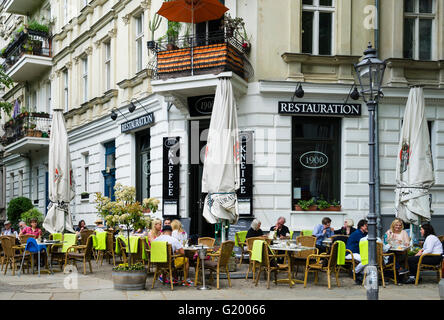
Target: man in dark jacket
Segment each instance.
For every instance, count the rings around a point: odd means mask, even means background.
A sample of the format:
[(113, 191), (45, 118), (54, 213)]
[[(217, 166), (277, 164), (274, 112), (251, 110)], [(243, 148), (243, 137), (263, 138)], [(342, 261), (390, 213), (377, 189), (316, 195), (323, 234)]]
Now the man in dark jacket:
[[(356, 231), (352, 233), (348, 239), (346, 246), (346, 249), (348, 249), (352, 251), (354, 260), (355, 260), (356, 264), (360, 264), (361, 260), (359, 248), (359, 243), (361, 239), (367, 235), (368, 231), (368, 221), (364, 219), (363, 219), (358, 222), (357, 229)], [(363, 276), (361, 273), (357, 273), (356, 276), (356, 281), (357, 285), (362, 283)], [(349, 254), (344, 258), (348, 259), (351, 259), (351, 254)]]

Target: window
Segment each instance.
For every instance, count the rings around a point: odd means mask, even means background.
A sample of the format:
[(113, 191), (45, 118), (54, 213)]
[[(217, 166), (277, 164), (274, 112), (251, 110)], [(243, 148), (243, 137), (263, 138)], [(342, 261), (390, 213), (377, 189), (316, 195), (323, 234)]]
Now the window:
[(335, 11), (334, 4), (334, 0), (303, 0), (302, 23), (302, 53), (307, 53), (315, 55), (332, 55), (333, 49), (334, 30), (333, 27), (334, 16), (333, 15)]
[(10, 201), (13, 197), (14, 199), (14, 189), (15, 187), (14, 174), (12, 171), (10, 174), (10, 182), (9, 184), (10, 188), (9, 193)]
[(84, 163), (84, 192), (88, 192), (89, 188), (89, 153), (85, 153), (84, 155), (83, 153)]
[(115, 141), (104, 143), (105, 151), (105, 170), (101, 171), (104, 177), (104, 183), (105, 187), (104, 194), (108, 197), (113, 201), (115, 200), (114, 192), (115, 180), (115, 159), (116, 161), (115, 154)]
[(150, 130), (148, 129), (143, 131), (136, 134), (136, 173), (137, 177), (136, 186), (136, 200), (141, 201), (145, 198), (150, 198), (150, 185), (151, 165), (150, 150), (151, 152), (150, 143)]
[(403, 54), (404, 58), (408, 58), (416, 60), (432, 60), (433, 56), (435, 32), (435, 4), (436, 0), (404, 0), (404, 25)]
[(293, 198), (293, 206), (300, 200), (308, 200), (312, 198), (323, 198), (328, 201), (340, 200), (340, 190), (341, 152), (340, 148), (341, 142), (340, 134), (341, 130), (341, 119), (334, 118), (294, 117), (292, 121), (292, 176)]
[(83, 59), (82, 57), (82, 78), (83, 96), (83, 102), (86, 102), (88, 99), (88, 57), (84, 57)]
[(40, 172), (39, 171), (39, 167), (35, 168), (35, 179), (34, 196), (34, 203), (38, 203), (39, 197), (40, 188), (39, 187), (39, 176)]
[(111, 88), (111, 45), (110, 41), (104, 43), (105, 51), (105, 82), (106, 90), (110, 90)]
[(68, 74), (68, 70), (65, 69), (63, 72), (63, 79), (64, 97), (64, 106), (65, 112), (69, 111), (69, 83)]
[(18, 195), (19, 197), (23, 196), (23, 171), (21, 170), (19, 170), (18, 179)]
[(141, 15), (135, 18), (135, 27), (136, 35), (135, 33), (136, 43), (136, 72), (138, 72), (142, 70), (143, 66), (143, 35), (144, 37), (143, 30), (143, 19), (144, 17), (143, 12)]
[(6, 204), (6, 190), (5, 171), (5, 167), (0, 167), (0, 207), (1, 209), (5, 208)]
[(51, 86), (51, 82), (47, 82), (46, 87), (46, 108), (45, 112), (49, 114), (51, 111), (51, 91), (52, 87)]
[(68, 0), (64, 0), (63, 5), (63, 16), (64, 18), (63, 23), (64, 25), (67, 24), (68, 20)]

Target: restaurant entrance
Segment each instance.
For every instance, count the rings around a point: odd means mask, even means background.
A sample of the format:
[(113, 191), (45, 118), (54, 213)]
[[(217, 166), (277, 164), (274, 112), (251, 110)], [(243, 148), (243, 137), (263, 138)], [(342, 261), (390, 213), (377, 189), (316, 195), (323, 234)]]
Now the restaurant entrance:
[(204, 159), (210, 121), (209, 119), (205, 119), (201, 120), (191, 120), (189, 123), (189, 161), (190, 165), (189, 178), (189, 209), (191, 221), (190, 224), (190, 234), (197, 234), (200, 236), (207, 236), (214, 237), (214, 226), (208, 223), (202, 215), (203, 211), (205, 198), (207, 194), (201, 192), (202, 186), (203, 163)]

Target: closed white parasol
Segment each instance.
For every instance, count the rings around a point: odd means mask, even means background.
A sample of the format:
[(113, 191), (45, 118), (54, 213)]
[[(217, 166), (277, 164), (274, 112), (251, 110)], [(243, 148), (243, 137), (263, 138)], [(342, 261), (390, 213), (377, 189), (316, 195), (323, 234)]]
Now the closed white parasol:
[[(202, 179), (202, 192), (208, 194), (205, 200), (203, 215), (208, 222), (212, 224), (221, 223), (223, 225), (227, 223), (236, 224), (239, 216), (238, 211), (238, 205), (236, 191), (239, 187), (240, 183), (239, 178), (240, 173), (239, 160), (239, 141), (236, 104), (230, 79), (220, 78), (216, 90), (209, 130)], [(225, 232), (222, 231), (222, 235), (221, 240), (224, 241)]]
[(396, 216), (406, 222), (415, 225), (419, 225), (421, 220), (430, 221), (431, 217), (431, 213), (429, 195), (429, 190), (435, 183), (428, 126), (425, 116), (425, 105), (423, 88), (419, 87), (411, 87), (404, 115), (396, 167), (396, 195), (395, 206), (397, 211)]
[(62, 110), (54, 109), (51, 126), (48, 163), (49, 171), (49, 197), (50, 203), (48, 212), (42, 226), (51, 233), (61, 233), (65, 230), (75, 233), (72, 226), (72, 218), (69, 209), (69, 202), (74, 199), (75, 195), (73, 175), (68, 141), (68, 137)]

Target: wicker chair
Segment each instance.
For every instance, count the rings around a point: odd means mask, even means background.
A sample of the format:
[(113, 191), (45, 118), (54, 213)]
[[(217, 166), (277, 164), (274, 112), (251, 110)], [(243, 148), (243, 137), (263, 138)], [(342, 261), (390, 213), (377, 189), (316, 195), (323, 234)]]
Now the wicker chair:
[(296, 242), (301, 244), (302, 246), (315, 248), (314, 249), (297, 252), (292, 256), (293, 260), (292, 262), (295, 267), (296, 265), (295, 271), (294, 269), (295, 275), (295, 276), (298, 274), (299, 266), (304, 266), (305, 268), (307, 257), (312, 254), (318, 254), (319, 252), (317, 248), (316, 247), (316, 238), (312, 236), (299, 236), (296, 238)]
[(249, 263), (248, 270), (246, 274), (245, 280), (247, 280), (251, 269), (253, 274), (252, 276), (252, 280), (254, 281), (255, 277), (256, 266), (255, 261), (251, 260), (253, 245), (254, 241), (257, 240), (265, 240), (261, 237), (252, 237), (246, 239), (247, 246), (247, 250), (249, 257)]
[(128, 261), (126, 251), (126, 245), (124, 241), (120, 238), (118, 238), (116, 239), (117, 243), (118, 248), (119, 246), (121, 258), (124, 264), (128, 263)]
[[(23, 257), (23, 253), (24, 249), (18, 249), (15, 245), (15, 239), (8, 236), (0, 236), (0, 240), (4, 253), (4, 259), (5, 267), (4, 274), (6, 274), (8, 269), (8, 264), (11, 268), (13, 277), (15, 275), (15, 271), (20, 264)], [(27, 263), (27, 269), (29, 274), (30, 253), (25, 251), (25, 260)]]
[(29, 238), (33, 238), (36, 239), (36, 236), (30, 234), (27, 234), (19, 236), (20, 243), (24, 245), (26, 245), (27, 241)]
[[(275, 277), (275, 283), (277, 286), (277, 272), (287, 272), (290, 278), (291, 274), (290, 263), (279, 264), (277, 259), (282, 258), (286, 259), (288, 258), (287, 254), (277, 254), (269, 248), (268, 242), (265, 242), (263, 246), (262, 262), (259, 266), (259, 271), (256, 278), (255, 285), (257, 286), (262, 271), (266, 272), (267, 276), (267, 289), (271, 288), (270, 287), (270, 276), (272, 271)], [(293, 282), (289, 281), (290, 288), (292, 287), (292, 283)]]
[[(334, 272), (336, 280), (337, 286), (340, 286), (338, 273), (339, 273), (337, 262), (338, 248), (338, 242), (333, 243), (329, 254), (312, 254), (307, 257), (306, 261), (304, 283), (304, 288), (306, 288), (308, 276), (308, 272), (315, 272), (315, 283), (319, 282), (318, 281), (318, 272), (326, 272), (327, 274), (328, 285), (328, 289), (331, 289), (331, 273)], [(327, 265), (323, 264), (321, 259), (327, 259)], [(313, 258), (319, 258), (315, 262), (311, 263)]]
[(436, 271), (437, 273), (437, 277), (438, 283), (442, 277), (443, 267), (443, 260), (441, 257), (440, 263), (435, 265), (432, 265), (423, 263), (423, 258), (429, 256), (443, 256), (440, 254), (424, 254), (422, 255), (421, 255), (419, 260), (416, 275), (415, 286), (417, 286), (418, 285), (420, 272), (422, 270), (429, 270)]
[(94, 230), (88, 230), (88, 229), (80, 232), (80, 245), (86, 245), (88, 239), (90, 235), (95, 234)]
[(173, 278), (173, 271), (176, 270), (184, 270), (185, 266), (185, 264), (178, 268), (177, 269), (174, 265), (174, 258), (181, 257), (180, 255), (173, 255), (172, 251), (172, 247), (171, 244), (167, 243), (167, 262), (161, 262), (163, 263), (157, 262), (151, 262), (155, 268), (155, 270), (153, 278), (152, 289), (153, 289), (158, 276), (162, 274), (164, 280), (167, 273), (169, 275), (171, 290), (172, 291), (174, 290), (173, 285), (173, 281), (171, 281)]
[(211, 248), (212, 247), (214, 246), (215, 240), (214, 238), (208, 237), (201, 237), (199, 238), (198, 239), (198, 244), (201, 245), (205, 245)]
[(241, 250), (241, 255), (239, 263), (239, 267), (242, 264), (244, 255), (245, 254), (247, 253), (246, 246), (247, 245), (246, 240), (245, 238), (248, 231), (240, 231), (235, 233), (235, 237), (236, 239), (237, 245)]
[(98, 264), (100, 259), (100, 267), (103, 263), (103, 259), (105, 255), (106, 256), (108, 257), (108, 262), (111, 263), (111, 257), (113, 260), (113, 266), (115, 266), (116, 265), (115, 260), (115, 256), (114, 247), (115, 249), (114, 237), (113, 233), (107, 231), (106, 244), (106, 249), (104, 250), (96, 250), (98, 251), (97, 256), (97, 264)]
[(86, 274), (86, 262), (88, 262), (91, 274), (93, 272), (92, 270), (91, 259), (93, 259), (93, 243), (92, 236), (89, 236), (87, 240), (86, 246), (80, 245), (75, 245), (68, 248), (65, 255), (65, 262), (64, 266), (65, 268), (69, 260), (73, 260), (75, 265), (75, 261), (82, 261), (83, 263), (83, 274)]
[[(209, 255), (215, 259), (215, 261), (205, 261), (205, 269), (210, 271), (210, 280), (212, 283), (213, 279), (212, 274), (216, 271), (217, 283), (217, 289), (220, 289), (220, 272), (226, 272), (227, 276), (229, 287), (231, 287), (231, 281), (228, 266), (229, 261), (234, 248), (235, 242), (231, 240), (229, 240), (222, 243), (220, 249), (217, 253), (210, 253)], [(197, 266), (196, 273), (196, 278), (198, 278), (199, 268)], [(199, 266), (200, 260), (198, 264)]]
[[(383, 253), (383, 244), (379, 242), (376, 243), (377, 247), (377, 264), (378, 270), (381, 275), (382, 283), (384, 288), (386, 287), (385, 284), (384, 270), (389, 270), (393, 271), (393, 278), (394, 284), (397, 284), (396, 269), (396, 257), (395, 253)], [(393, 257), (393, 261), (391, 263), (385, 264), (384, 263), (384, 257), (391, 257), (389, 256)], [(365, 272), (363, 280), (362, 285), (364, 285), (366, 276)]]

